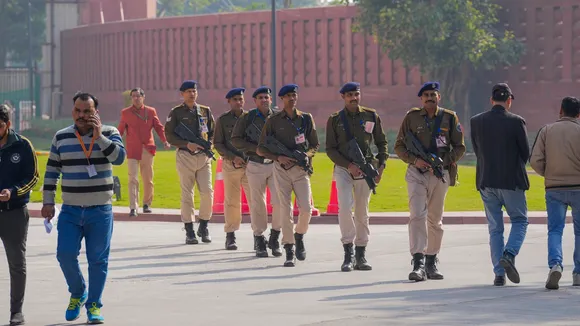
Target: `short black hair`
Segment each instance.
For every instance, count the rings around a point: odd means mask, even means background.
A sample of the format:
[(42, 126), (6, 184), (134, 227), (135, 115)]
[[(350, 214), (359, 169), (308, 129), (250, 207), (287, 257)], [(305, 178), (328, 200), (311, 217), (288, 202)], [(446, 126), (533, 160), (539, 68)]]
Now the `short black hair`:
[(497, 90), (492, 93), (492, 100), (496, 102), (506, 102), (510, 97), (511, 96), (510, 93), (504, 91), (498, 90)]
[(131, 90), (129, 94), (130, 95), (132, 95), (133, 92), (137, 92), (142, 96), (146, 95), (145, 94), (143, 89), (139, 87), (138, 87), (131, 89)]
[(79, 91), (73, 96), (73, 103), (76, 102), (77, 99), (79, 99), (83, 101), (88, 101), (89, 99), (89, 98), (93, 100), (95, 104), (95, 108), (98, 108), (98, 99), (93, 95), (87, 92), (83, 92)]
[(561, 108), (565, 116), (570, 117), (577, 117), (580, 113), (580, 100), (574, 97), (564, 97), (561, 103)]
[(6, 122), (7, 124), (10, 119), (10, 112), (11, 110), (9, 106), (4, 104), (0, 105), (0, 121)]

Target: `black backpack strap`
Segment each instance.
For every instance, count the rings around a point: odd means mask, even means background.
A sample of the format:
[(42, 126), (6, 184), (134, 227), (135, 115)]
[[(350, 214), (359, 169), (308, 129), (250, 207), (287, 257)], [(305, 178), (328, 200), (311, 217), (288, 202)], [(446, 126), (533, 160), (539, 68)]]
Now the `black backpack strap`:
[(435, 119), (435, 121), (431, 136), (431, 139), (429, 151), (433, 154), (437, 154), (437, 148), (436, 139), (438, 135), (443, 116), (444, 114), (443, 109), (439, 109), (439, 111)]
[(347, 120), (345, 111), (343, 110), (341, 110), (339, 114), (340, 118), (341, 118), (346, 135), (349, 140), (353, 138), (352, 134), (350, 130), (350, 127)]

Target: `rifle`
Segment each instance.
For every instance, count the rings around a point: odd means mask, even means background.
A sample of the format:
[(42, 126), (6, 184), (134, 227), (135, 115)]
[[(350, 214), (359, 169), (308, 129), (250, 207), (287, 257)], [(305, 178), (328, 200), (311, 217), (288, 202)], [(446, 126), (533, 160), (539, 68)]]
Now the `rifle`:
[(290, 150), (275, 138), (272, 136), (268, 135), (265, 140), (265, 144), (264, 145), (268, 150), (277, 155), (283, 155), (296, 160), (296, 164), (309, 174), (312, 174), (313, 172), (312, 168), (308, 164), (308, 156), (303, 152), (296, 150)]
[(249, 128), (246, 129), (246, 134), (253, 143), (258, 144), (261, 133), (261, 129), (252, 122)]
[[(248, 157), (243, 153), (240, 151), (235, 147), (233, 145), (231, 142), (231, 140), (227, 140), (226, 142), (226, 146), (234, 155), (239, 157), (241, 158), (246, 162), (248, 161)], [(242, 167), (237, 167), (234, 163), (234, 167), (236, 168), (240, 168)]]
[(349, 141), (348, 146), (348, 157), (352, 163), (356, 165), (361, 169), (364, 174), (364, 178), (367, 184), (374, 194), (376, 194), (376, 186), (375, 179), (379, 174), (372, 164), (367, 162), (364, 156), (360, 147), (354, 138)]
[(214, 160), (216, 160), (215, 156), (211, 148), (212, 145), (211, 142), (199, 137), (186, 126), (181, 121), (174, 130), (174, 133), (181, 138), (190, 142), (198, 145), (202, 147), (202, 151), (209, 157)]
[[(435, 176), (443, 182), (446, 182), (444, 178), (443, 164), (443, 160), (435, 154), (430, 153), (426, 151), (418, 139), (409, 131), (407, 131), (405, 139), (405, 144), (407, 149), (416, 156), (429, 164)], [(423, 173), (426, 172), (418, 168), (417, 169)]]

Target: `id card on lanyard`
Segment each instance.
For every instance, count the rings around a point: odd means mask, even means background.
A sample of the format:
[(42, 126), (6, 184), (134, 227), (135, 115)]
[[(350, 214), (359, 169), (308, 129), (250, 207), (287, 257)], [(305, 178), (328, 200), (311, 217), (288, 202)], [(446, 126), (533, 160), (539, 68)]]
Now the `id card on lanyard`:
[(86, 168), (89, 176), (89, 178), (91, 178), (97, 175), (96, 169), (94, 165), (90, 163), (90, 156), (91, 156), (95, 140), (95, 138), (92, 138), (90, 146), (88, 150), (87, 150), (83, 140), (78, 131), (75, 131), (75, 134), (82, 148), (86, 158), (87, 158), (87, 164), (88, 164)]
[(297, 130), (298, 134), (299, 135), (295, 136), (295, 143), (298, 144), (302, 144), (306, 142), (305, 135), (302, 129), (297, 127), (296, 126), (290, 118), (291, 117), (286, 116), (286, 119), (291, 123), (293, 127)]

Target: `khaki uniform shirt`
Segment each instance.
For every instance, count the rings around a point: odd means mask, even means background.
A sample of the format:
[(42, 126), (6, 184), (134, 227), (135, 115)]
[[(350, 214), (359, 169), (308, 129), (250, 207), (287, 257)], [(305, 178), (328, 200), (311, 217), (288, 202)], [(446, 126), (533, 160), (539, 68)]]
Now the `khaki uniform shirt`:
[[(255, 162), (263, 163), (264, 158), (257, 154), (257, 143), (253, 143), (246, 135), (247, 128), (250, 128), (252, 123), (261, 131), (262, 130), (267, 118), (274, 114), (271, 108), (265, 116), (256, 108), (246, 113), (242, 114), (239, 118), (232, 132), (232, 144), (239, 150), (244, 152), (249, 158), (251, 160)], [(253, 122), (251, 117), (255, 117)]]
[(173, 108), (170, 112), (165, 125), (165, 135), (169, 143), (174, 146), (181, 149), (187, 149), (188, 141), (179, 137), (174, 133), (174, 129), (181, 123), (183, 124), (195, 133), (196, 132), (204, 139), (208, 141), (213, 141), (213, 136), (215, 128), (215, 123), (209, 107), (201, 105), (197, 105), (193, 108), (189, 109), (185, 103)]
[(444, 113), (439, 130), (436, 134), (439, 138), (441, 143), (437, 148), (437, 154), (443, 161), (444, 168), (448, 168), (452, 163), (456, 163), (464, 155), (466, 148), (464, 142), (464, 135), (458, 118), (455, 112), (444, 108), (438, 107), (433, 118), (428, 117), (427, 111), (423, 108), (414, 108), (409, 111), (404, 118), (398, 134), (394, 149), (399, 158), (405, 162), (410, 164), (414, 163), (417, 157), (408, 151), (405, 142), (405, 136), (407, 131), (411, 131), (421, 143), (426, 151), (430, 147), (432, 135), (432, 129), (434, 126), (436, 116), (442, 109)]
[(344, 111), (351, 136), (355, 138), (367, 162), (372, 162), (375, 158), (371, 150), (371, 145), (373, 138), (378, 150), (377, 158), (379, 167), (385, 163), (388, 157), (387, 147), (388, 147), (386, 136), (382, 128), (381, 121), (375, 110), (365, 107), (359, 106), (355, 112), (350, 112), (346, 108), (331, 115), (328, 119), (326, 133), (326, 151), (328, 156), (336, 165), (347, 168), (351, 161), (348, 157), (348, 142), (350, 141), (344, 127), (342, 118), (340, 113)]
[(216, 127), (215, 131), (214, 144), (215, 148), (222, 158), (229, 160), (233, 160), (237, 156), (243, 158), (238, 151), (231, 142), (231, 138), (234, 127), (239, 119), (245, 113), (242, 109), (240, 117), (236, 116), (236, 114), (231, 110), (219, 116), (216, 122)]
[[(267, 119), (261, 134), (258, 147), (267, 159), (276, 160), (277, 155), (269, 151), (264, 145), (266, 136), (270, 135), (274, 137), (290, 150), (297, 150), (305, 152), (308, 157), (312, 158), (319, 149), (319, 142), (316, 131), (314, 121), (311, 115), (294, 108), (294, 117), (290, 118), (283, 110), (272, 115)], [(304, 133), (305, 142), (300, 144), (296, 144), (296, 137)], [(303, 128), (304, 124), (307, 127)]]

